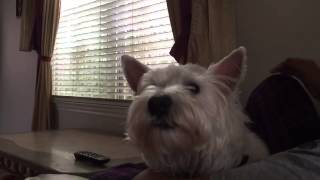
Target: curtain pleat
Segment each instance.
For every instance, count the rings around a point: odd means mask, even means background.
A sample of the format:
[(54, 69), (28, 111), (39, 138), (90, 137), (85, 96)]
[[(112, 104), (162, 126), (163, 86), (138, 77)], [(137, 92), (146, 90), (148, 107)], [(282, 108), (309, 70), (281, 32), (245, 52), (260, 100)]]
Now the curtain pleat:
[(229, 53), (236, 48), (236, 19), (235, 0), (208, 0), (208, 7), (209, 27), (209, 40), (211, 56), (211, 61), (202, 63), (204, 65), (209, 65), (212, 61), (217, 62), (218, 61)]
[(41, 47), (40, 54), (41, 56), (52, 57), (54, 48), (55, 42), (58, 26), (60, 14), (60, 0), (43, 0), (43, 8), (42, 25), (41, 30), (42, 28), (41, 35)]
[(21, 21), (20, 36), (20, 51), (31, 51), (33, 48), (33, 32), (35, 23), (36, 5), (36, 0), (28, 0), (23, 2)]
[(190, 6), (186, 5), (182, 5), (183, 3), (188, 4), (188, 1), (182, 0), (167, 0), (167, 2), (173, 33), (174, 31), (175, 43), (173, 47), (172, 46), (171, 54), (180, 64), (191, 63), (195, 63), (205, 67), (209, 66), (213, 62), (217, 62), (236, 46), (235, 0), (192, 0)]
[(44, 61), (45, 57), (39, 57), (39, 62), (37, 79), (36, 86), (35, 104), (33, 121), (32, 126), (32, 130), (36, 131), (38, 130), (42, 130), (53, 129), (56, 127), (56, 123), (54, 121), (51, 116), (51, 105), (52, 83), (52, 73), (50, 61)]
[(174, 57), (179, 64), (187, 64), (188, 44), (190, 32), (191, 14), (191, 8), (192, 0), (167, 0), (167, 4), (172, 30), (175, 42), (170, 52), (170, 55)]

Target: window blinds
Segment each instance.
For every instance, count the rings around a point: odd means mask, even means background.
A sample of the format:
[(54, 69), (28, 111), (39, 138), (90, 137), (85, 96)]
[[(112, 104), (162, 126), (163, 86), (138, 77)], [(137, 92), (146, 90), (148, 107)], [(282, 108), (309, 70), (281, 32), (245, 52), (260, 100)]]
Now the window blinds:
[(53, 95), (115, 99), (132, 99), (132, 94), (122, 73), (120, 62), (121, 55), (127, 54), (135, 57), (140, 61), (152, 68), (156, 68), (170, 64), (175, 63), (174, 59), (169, 56), (169, 51), (173, 44), (173, 38), (167, 9), (166, 0), (81, 0), (77, 1), (71, 0), (62, 0), (62, 7), (59, 27), (57, 35), (53, 59), (52, 58), (53, 81)]

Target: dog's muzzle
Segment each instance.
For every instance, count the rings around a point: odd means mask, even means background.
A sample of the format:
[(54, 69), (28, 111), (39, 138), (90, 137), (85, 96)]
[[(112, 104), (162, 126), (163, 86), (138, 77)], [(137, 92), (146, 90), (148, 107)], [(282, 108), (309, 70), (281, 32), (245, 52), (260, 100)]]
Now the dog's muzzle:
[(154, 96), (149, 99), (148, 104), (148, 110), (150, 114), (152, 117), (152, 125), (164, 128), (169, 128), (170, 126), (167, 121), (167, 118), (166, 118), (168, 115), (172, 104), (172, 100), (170, 96), (166, 95), (157, 95), (159, 96)]

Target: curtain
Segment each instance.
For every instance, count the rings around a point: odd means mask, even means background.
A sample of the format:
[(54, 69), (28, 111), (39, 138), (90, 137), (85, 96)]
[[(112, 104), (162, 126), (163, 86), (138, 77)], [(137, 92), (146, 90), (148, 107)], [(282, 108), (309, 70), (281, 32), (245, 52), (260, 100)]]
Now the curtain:
[(182, 64), (186, 64), (187, 62), (188, 46), (188, 42), (190, 33), (191, 13), (191, 4), (192, 0), (167, 0), (167, 3), (170, 20), (173, 34), (175, 42), (170, 52), (170, 55), (174, 57), (178, 63)]
[(192, 63), (196, 63), (205, 67), (207, 67), (211, 62), (216, 62), (229, 53), (236, 46), (235, 11), (235, 0), (167, 0), (168, 9), (174, 37), (175, 41), (170, 53), (180, 64)]
[(33, 0), (23, 1), (21, 21), (20, 36), (20, 51), (31, 51), (33, 47), (33, 43), (32, 38), (35, 20), (35, 0)]
[(21, 25), (20, 50), (24, 50), (28, 51), (34, 49), (38, 54), (38, 66), (35, 97), (35, 104), (33, 116), (32, 127), (34, 131), (51, 129), (55, 128), (56, 124), (51, 116), (51, 104), (52, 74), (50, 61), (53, 54), (54, 47), (60, 14), (60, 0), (29, 0), (24, 2), (24, 9)]

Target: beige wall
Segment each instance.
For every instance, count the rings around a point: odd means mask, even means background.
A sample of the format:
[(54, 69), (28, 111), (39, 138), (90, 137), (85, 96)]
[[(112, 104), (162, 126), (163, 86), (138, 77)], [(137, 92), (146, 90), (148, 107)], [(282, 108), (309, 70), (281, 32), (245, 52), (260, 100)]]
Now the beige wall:
[(248, 49), (249, 57), (247, 78), (243, 85), (243, 100), (246, 99), (251, 90), (268, 75), (268, 70), (288, 57), (296, 57), (315, 58), (319, 63), (320, 59), (320, 1), (318, 0), (237, 0), (237, 28), (238, 44), (246, 46)]
[(20, 19), (16, 18), (15, 13), (15, 0), (0, 0), (0, 133), (6, 133), (30, 131), (31, 127), (31, 122), (33, 109), (36, 72), (36, 55), (34, 52), (28, 53), (18, 51), (19, 43)]

